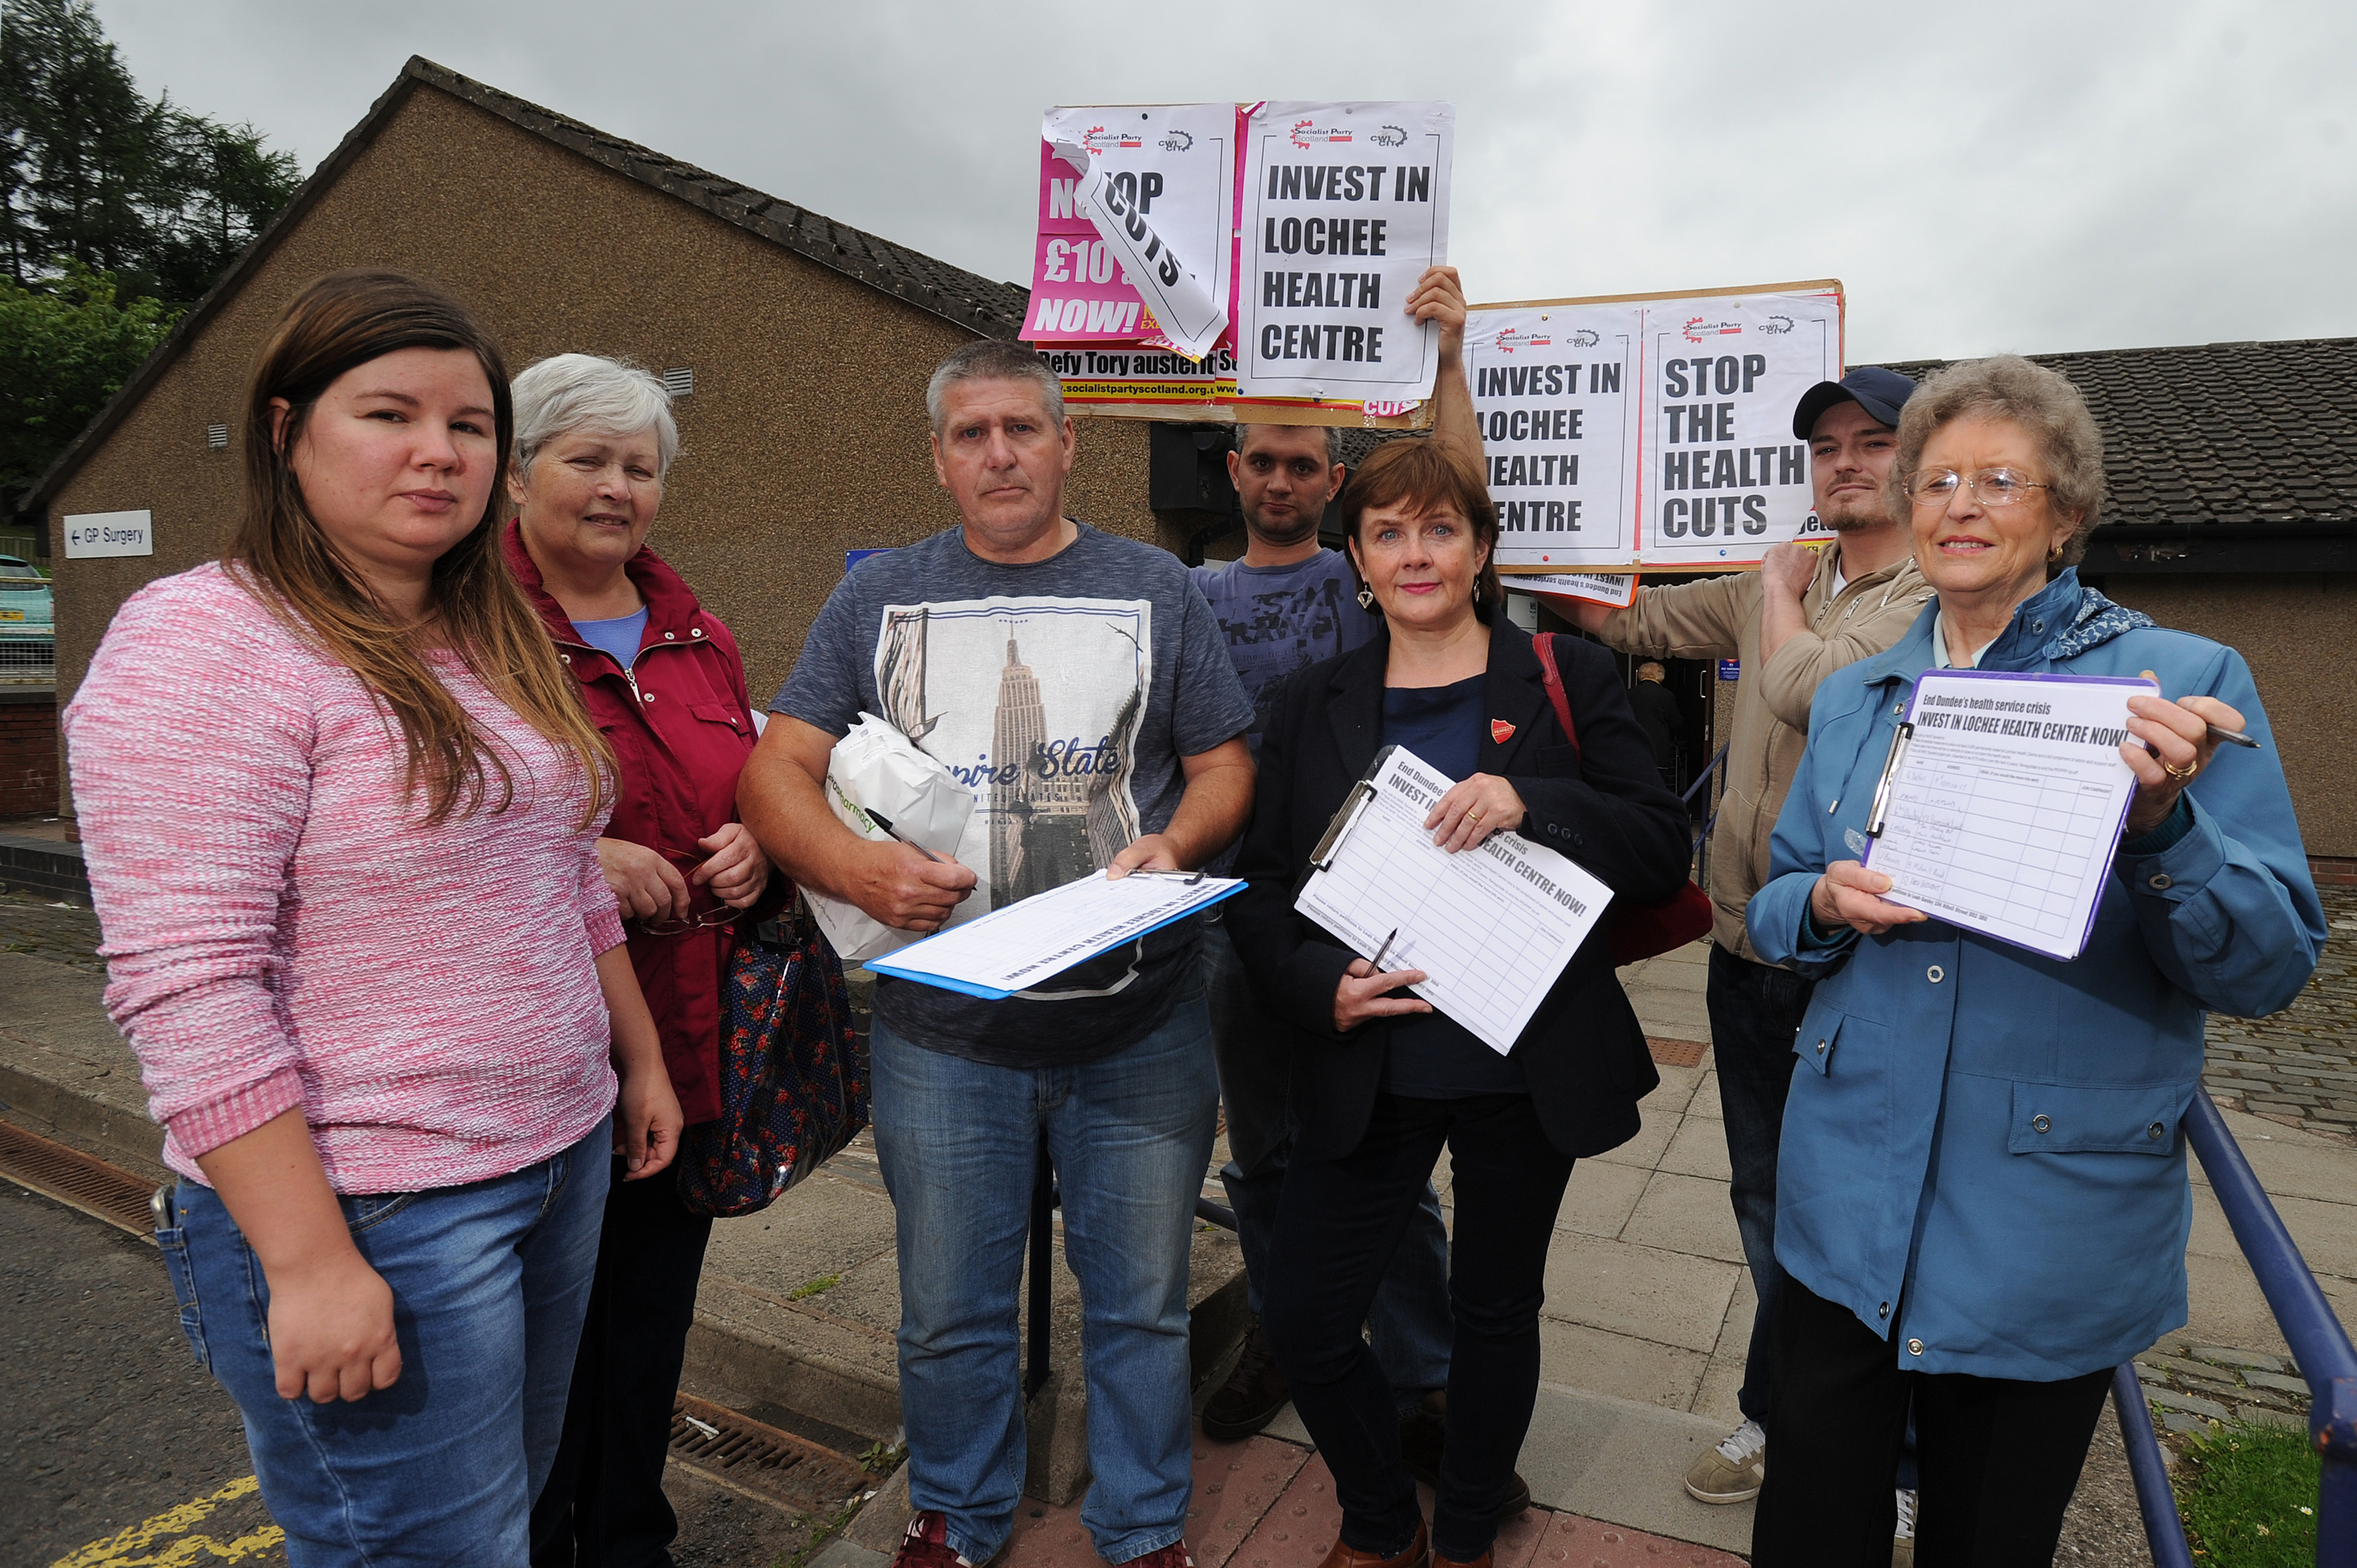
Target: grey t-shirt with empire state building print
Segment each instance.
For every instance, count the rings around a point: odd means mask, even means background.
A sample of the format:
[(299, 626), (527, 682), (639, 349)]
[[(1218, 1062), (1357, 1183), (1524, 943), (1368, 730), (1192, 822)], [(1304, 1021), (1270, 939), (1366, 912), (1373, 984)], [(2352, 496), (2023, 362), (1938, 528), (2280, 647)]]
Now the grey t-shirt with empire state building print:
[[(1181, 564), (1166, 551), (1080, 525), (1076, 542), (1043, 562), (1004, 565), (974, 555), (960, 527), (859, 563), (833, 591), (812, 628), (796, 667), (769, 706), (839, 736), (866, 711), (884, 717), (974, 789), (977, 804), (956, 857), (980, 878), (952, 924), (1092, 873), (1137, 836), (1167, 828), (1185, 788), (1181, 761), (1245, 733), (1254, 714), (1210, 609)], [(1108, 1055), (1140, 1039), (1166, 1020), (1175, 995), (1195, 978), (1196, 922), (1182, 921), (1042, 983), (1038, 993), (994, 1002), (901, 980), (879, 981), (875, 1015), (904, 1038), (972, 1060), (1028, 1069)]]

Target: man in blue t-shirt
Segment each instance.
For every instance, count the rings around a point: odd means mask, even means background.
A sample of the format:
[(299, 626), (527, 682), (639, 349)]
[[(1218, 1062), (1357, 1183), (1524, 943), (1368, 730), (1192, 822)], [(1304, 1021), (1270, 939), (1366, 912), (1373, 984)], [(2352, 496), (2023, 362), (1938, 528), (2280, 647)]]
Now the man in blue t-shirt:
[[(1237, 672), (1256, 705), (1250, 742), (1257, 754), (1262, 725), (1282, 683), (1298, 670), (1361, 646), (1381, 631), (1381, 615), (1357, 600), (1358, 583), (1346, 556), (1318, 543), (1319, 522), (1346, 479), (1329, 427), (1240, 424), (1228, 464), (1246, 527), (1247, 549), (1240, 560), (1194, 568), (1194, 579), (1213, 610)], [(1261, 1431), (1286, 1403), (1289, 1390), (1259, 1329), (1259, 1315), (1291, 1134), (1286, 1105), (1291, 1073), (1285, 1031), (1254, 992), (1214, 910), (1203, 944), (1230, 1154), (1221, 1177), (1238, 1220), (1253, 1321), (1235, 1369), (1202, 1410), (1204, 1433), (1220, 1441), (1236, 1441)], [(1403, 1418), (1402, 1450), (1412, 1470), (1429, 1485), (1437, 1476), (1452, 1327), (1448, 1284), (1448, 1240), (1437, 1195), (1429, 1187), (1370, 1312), (1371, 1346), (1393, 1387)], [(1480, 435), (1463, 369), (1464, 295), (1453, 267), (1428, 270), (1407, 304), (1410, 314), (1439, 323), (1434, 436), (1478, 456)]]
[[(953, 351), (927, 387), (936, 475), (961, 510), (961, 526), (859, 563), (825, 601), (738, 787), (743, 818), (782, 872), (897, 929), (927, 933), (1095, 872), (1200, 867), (1236, 839), (1250, 810), (1254, 769), (1244, 736), (1254, 713), (1203, 599), (1168, 552), (1101, 533), (1062, 514), (1076, 439), (1054, 373), (1019, 344), (986, 340)], [(1194, 1208), (1214, 1135), (1218, 1101), (1193, 921), (1181, 921), (995, 1002), (902, 980), (878, 980), (871, 1031), (872, 1114), (880, 1166), (895, 1207), (902, 1317), (897, 1343), (914, 1510), (895, 1568), (952, 1568), (987, 1562), (1007, 1541), (1026, 1469), (1016, 1322), (1035, 1156), (1044, 1133), (1061, 1180), (1066, 1259), (1082, 1282), (1091, 1488), (1081, 1517), (1107, 1563), (1183, 1568), (1191, 1467), (1188, 1279)], [(863, 711), (882, 716), (970, 786), (976, 807), (953, 861), (856, 836), (834, 818), (821, 794), (832, 747)]]

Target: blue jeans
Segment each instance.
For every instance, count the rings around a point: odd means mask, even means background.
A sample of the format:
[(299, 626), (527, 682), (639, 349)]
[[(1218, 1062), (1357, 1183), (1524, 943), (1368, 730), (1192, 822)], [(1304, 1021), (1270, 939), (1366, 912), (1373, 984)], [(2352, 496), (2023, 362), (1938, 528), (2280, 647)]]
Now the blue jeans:
[(1032, 1069), (984, 1065), (926, 1048), (877, 1021), (871, 1032), (872, 1113), (879, 1165), (895, 1206), (901, 1303), (899, 1361), (913, 1507), (946, 1515), (948, 1544), (974, 1563), (985, 1563), (1007, 1539), (1026, 1472), (1026, 1423), (1019, 1389), (1017, 1307), (1036, 1153), (1043, 1128), (1060, 1185), (1066, 1262), (1081, 1283), (1092, 1486), (1080, 1516), (1105, 1561), (1120, 1564), (1180, 1540), (1189, 1505), (1191, 1424), (1188, 1283), (1194, 1208), (1212, 1143), (1218, 1098), (1203, 999), (1189, 990), (1156, 1031), (1120, 1052), (1073, 1066)]
[[(1286, 1029), (1261, 1000), (1236, 955), (1226, 925), (1215, 919), (1207, 924), (1203, 940), (1207, 992), (1231, 1155), (1220, 1175), (1237, 1220), (1239, 1243), (1245, 1262), (1249, 1306), (1255, 1317), (1263, 1316), (1265, 1284), (1273, 1271), (1278, 1208), (1291, 1151), (1290, 1057)], [(1390, 1259), (1366, 1318), (1371, 1348), (1402, 1412), (1448, 1383), (1453, 1327), (1448, 1290), (1449, 1244), (1437, 1193), (1428, 1179), (1396, 1251)]]
[(283, 1530), (292, 1567), (475, 1564), (523, 1568), (529, 1509), (554, 1455), (592, 1277), (608, 1186), (611, 1119), (562, 1154), (503, 1177), (457, 1187), (339, 1199), (357, 1248), (392, 1289), (403, 1370), (394, 1385), (351, 1402), (279, 1398), (267, 1332), (269, 1289), (259, 1262), (213, 1189), (185, 1180), (175, 1190), (172, 1227), (157, 1232), (191, 1348), (238, 1403), (266, 1509)]

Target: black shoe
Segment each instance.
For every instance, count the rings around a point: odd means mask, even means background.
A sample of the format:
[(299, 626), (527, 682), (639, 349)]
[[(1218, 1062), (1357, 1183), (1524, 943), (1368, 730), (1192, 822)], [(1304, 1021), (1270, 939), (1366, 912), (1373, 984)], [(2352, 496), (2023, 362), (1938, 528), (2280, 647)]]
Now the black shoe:
[(1260, 1433), (1289, 1402), (1289, 1391), (1256, 1318), (1247, 1331), (1240, 1358), (1225, 1383), (1212, 1395), (1201, 1412), (1201, 1427), (1206, 1436), (1220, 1442), (1236, 1442)]
[[(1445, 1435), (1445, 1406), (1437, 1394), (1426, 1396), (1422, 1403), (1401, 1419), (1399, 1436), (1404, 1462), (1415, 1479), (1437, 1489)], [(1520, 1515), (1531, 1506), (1532, 1498), (1527, 1482), (1516, 1472), (1511, 1475), (1512, 1489), (1495, 1516), (1501, 1524)]]

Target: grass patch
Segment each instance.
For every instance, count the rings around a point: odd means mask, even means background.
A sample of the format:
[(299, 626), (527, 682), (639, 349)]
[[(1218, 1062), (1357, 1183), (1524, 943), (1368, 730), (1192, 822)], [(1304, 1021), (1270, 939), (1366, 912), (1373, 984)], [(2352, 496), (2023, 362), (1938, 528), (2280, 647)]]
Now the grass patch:
[(2215, 1427), (2209, 1435), (2192, 1437), (2184, 1447), (2192, 1470), (2179, 1485), (2179, 1503), (2196, 1560), (2222, 1568), (2311, 1568), (2317, 1553), (2316, 1508), (2321, 1466), (2304, 1430), (2260, 1425)]
[(799, 1302), (829, 1290), (840, 1283), (841, 1274), (832, 1273), (815, 1278), (795, 1288), (788, 1294), (788, 1301)]

